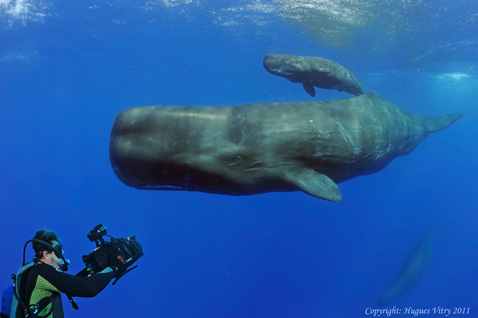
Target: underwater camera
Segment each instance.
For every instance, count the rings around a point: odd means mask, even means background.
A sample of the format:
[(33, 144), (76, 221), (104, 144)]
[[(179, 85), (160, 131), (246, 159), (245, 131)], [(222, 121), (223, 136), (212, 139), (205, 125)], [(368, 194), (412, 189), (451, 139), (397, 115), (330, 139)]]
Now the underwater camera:
[[(137, 241), (135, 236), (131, 236), (126, 238), (115, 238), (107, 234), (106, 227), (100, 224), (91, 229), (87, 236), (90, 241), (96, 243), (96, 248), (89, 254), (81, 256), (86, 267), (76, 275), (78, 276), (85, 277), (101, 271), (110, 265), (111, 254), (112, 255), (119, 253), (123, 255), (125, 267), (129, 267), (137, 260), (144, 255), (141, 244)], [(122, 273), (117, 279), (138, 266), (135, 266)], [(109, 241), (104, 240), (105, 236), (111, 237)]]

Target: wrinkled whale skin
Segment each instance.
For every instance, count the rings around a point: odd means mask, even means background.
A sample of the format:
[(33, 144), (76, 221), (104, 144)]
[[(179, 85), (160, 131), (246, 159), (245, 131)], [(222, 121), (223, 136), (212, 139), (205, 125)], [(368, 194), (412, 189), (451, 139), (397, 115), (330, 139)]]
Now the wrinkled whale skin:
[(327, 59), (318, 57), (299, 56), (293, 55), (286, 55), (271, 53), (265, 56), (263, 60), (263, 66), (271, 74), (283, 77), (295, 83), (302, 83), (304, 88), (309, 95), (315, 96), (314, 86), (326, 89), (334, 89), (340, 91), (344, 91), (358, 96), (363, 94), (362, 86), (358, 80), (351, 72), (341, 65)]
[(347, 99), (316, 102), (269, 103), (218, 107), (159, 106), (140, 107), (127, 109), (117, 115), (112, 129), (110, 143), (110, 160), (115, 173), (124, 184), (140, 189), (186, 190), (229, 195), (249, 195), (275, 191), (294, 191), (301, 190), (313, 196), (336, 202), (341, 201), (341, 194), (336, 184), (363, 175), (374, 173), (382, 169), (395, 157), (408, 154), (430, 133), (446, 128), (459, 118), (462, 114), (448, 115), (432, 118), (413, 115), (398, 107), (383, 100), (374, 91), (364, 95)]

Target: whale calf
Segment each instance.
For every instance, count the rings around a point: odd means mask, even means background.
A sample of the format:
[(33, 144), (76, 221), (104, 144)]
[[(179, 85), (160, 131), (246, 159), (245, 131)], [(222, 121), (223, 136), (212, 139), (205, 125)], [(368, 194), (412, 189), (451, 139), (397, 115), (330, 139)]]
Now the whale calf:
[(353, 74), (341, 65), (324, 58), (276, 54), (272, 53), (266, 55), (263, 60), (263, 66), (269, 73), (283, 77), (295, 83), (302, 83), (304, 88), (309, 95), (315, 96), (314, 86), (327, 89), (335, 89), (339, 91), (344, 91), (356, 95), (363, 95), (363, 90), (361, 84)]
[(363, 95), (347, 99), (316, 102), (298, 102), (270, 103), (215, 107), (155, 106), (130, 108), (122, 111), (117, 115), (112, 128), (110, 143), (110, 161), (115, 174), (126, 185), (140, 189), (175, 190), (186, 190), (229, 195), (250, 195), (276, 191), (302, 191), (318, 198), (336, 202), (342, 199), (337, 183), (381, 170), (396, 157), (408, 154), (429, 134), (446, 128), (460, 118), (462, 114), (446, 115), (434, 118), (413, 115), (381, 98), (374, 91)]

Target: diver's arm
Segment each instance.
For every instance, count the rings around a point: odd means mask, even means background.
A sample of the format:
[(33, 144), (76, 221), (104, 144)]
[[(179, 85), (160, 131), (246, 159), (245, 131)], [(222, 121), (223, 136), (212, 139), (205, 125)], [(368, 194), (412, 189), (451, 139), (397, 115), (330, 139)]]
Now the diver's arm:
[(106, 287), (114, 276), (114, 273), (112, 269), (108, 267), (101, 272), (92, 275), (88, 277), (80, 277), (64, 273), (57, 270), (52, 266), (44, 264), (40, 264), (35, 267), (39, 275), (46, 279), (48, 281), (61, 292), (71, 296), (88, 297), (94, 297)]

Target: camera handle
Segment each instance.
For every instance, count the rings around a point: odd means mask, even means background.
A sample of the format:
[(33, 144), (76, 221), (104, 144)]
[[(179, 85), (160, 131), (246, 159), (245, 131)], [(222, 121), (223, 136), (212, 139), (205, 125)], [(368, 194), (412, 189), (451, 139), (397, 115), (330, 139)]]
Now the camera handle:
[(116, 278), (114, 282), (113, 281), (112, 285), (115, 285), (117, 281), (127, 273), (138, 267), (138, 265), (136, 265), (125, 271), (117, 277)]

